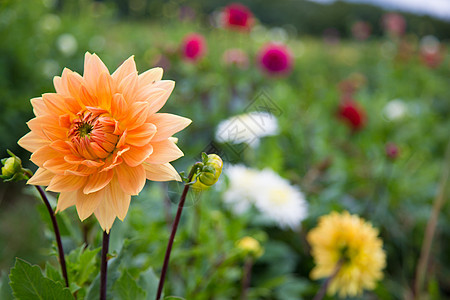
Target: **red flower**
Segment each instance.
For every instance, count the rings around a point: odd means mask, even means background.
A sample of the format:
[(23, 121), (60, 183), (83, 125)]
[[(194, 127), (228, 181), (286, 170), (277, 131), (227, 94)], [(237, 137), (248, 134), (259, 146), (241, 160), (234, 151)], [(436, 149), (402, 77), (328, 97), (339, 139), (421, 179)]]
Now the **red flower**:
[(351, 100), (345, 100), (341, 102), (339, 107), (338, 114), (339, 118), (345, 122), (349, 126), (354, 130), (358, 130), (362, 128), (365, 124), (366, 120), (365, 112), (355, 101)]
[(203, 57), (205, 54), (207, 49), (206, 44), (206, 42), (203, 36), (199, 34), (195, 33), (191, 33), (186, 36), (183, 40), (182, 45), (182, 51), (183, 57), (187, 60), (192, 61), (196, 61)]
[(253, 23), (253, 15), (249, 9), (245, 6), (239, 3), (232, 3), (224, 8), (223, 15), (223, 22), (225, 27), (233, 29), (242, 30), (248, 30), (252, 27)]
[(272, 75), (284, 75), (290, 72), (293, 64), (293, 60), (291, 52), (287, 46), (280, 44), (269, 43), (262, 48), (259, 53), (259, 63), (262, 70)]

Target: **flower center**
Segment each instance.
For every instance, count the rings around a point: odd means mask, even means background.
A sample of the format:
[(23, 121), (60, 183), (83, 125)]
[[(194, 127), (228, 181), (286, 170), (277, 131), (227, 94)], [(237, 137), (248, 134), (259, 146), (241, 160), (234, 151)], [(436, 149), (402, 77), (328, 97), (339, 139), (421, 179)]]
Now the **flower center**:
[(93, 126), (91, 124), (87, 123), (83, 123), (79, 125), (78, 131), (81, 138), (82, 138), (86, 136), (90, 137), (89, 136), (93, 128)]
[(120, 137), (115, 133), (116, 121), (103, 111), (93, 112), (89, 111), (85, 111), (78, 114), (78, 118), (74, 119), (68, 133), (68, 138), (80, 156), (90, 160), (101, 159), (106, 158), (109, 154), (113, 152)]

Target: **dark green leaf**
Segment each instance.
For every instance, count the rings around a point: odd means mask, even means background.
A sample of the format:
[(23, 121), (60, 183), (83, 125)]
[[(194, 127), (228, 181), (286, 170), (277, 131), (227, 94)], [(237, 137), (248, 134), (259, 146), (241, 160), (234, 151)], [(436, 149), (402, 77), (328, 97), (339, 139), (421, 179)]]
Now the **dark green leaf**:
[(115, 283), (113, 287), (113, 291), (115, 292), (115, 299), (129, 300), (133, 300), (146, 299), (146, 292), (142, 288), (138, 286), (135, 279), (131, 277), (127, 271), (124, 271), (120, 278)]
[(55, 282), (50, 279), (44, 277), (39, 266), (33, 266), (25, 261), (20, 259), (16, 259), (15, 267), (11, 270), (10, 279), (10, 284), (15, 298), (26, 300), (28, 299), (59, 300), (74, 299), (69, 289), (64, 287), (60, 282)]

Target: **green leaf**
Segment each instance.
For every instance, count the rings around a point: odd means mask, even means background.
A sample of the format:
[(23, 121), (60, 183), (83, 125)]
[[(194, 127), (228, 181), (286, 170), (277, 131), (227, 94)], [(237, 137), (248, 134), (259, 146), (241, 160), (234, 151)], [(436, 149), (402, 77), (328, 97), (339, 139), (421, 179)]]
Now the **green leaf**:
[(57, 269), (52, 265), (48, 262), (46, 264), (45, 272), (44, 272), (46, 277), (54, 281), (55, 282), (59, 282), (64, 285), (65, 283), (64, 279), (58, 269)]
[(33, 266), (24, 260), (16, 259), (15, 267), (11, 269), (10, 280), (10, 285), (13, 291), (14, 297), (18, 299), (32, 299), (59, 300), (74, 299), (69, 289), (64, 287), (60, 282), (55, 282), (50, 279), (43, 276), (41, 269), (37, 266)]
[(120, 278), (115, 283), (113, 287), (115, 294), (115, 299), (129, 300), (133, 300), (146, 299), (146, 292), (142, 288), (138, 286), (135, 279), (131, 277), (131, 275), (126, 271), (124, 271)]
[(91, 250), (88, 248), (84, 248), (84, 245), (83, 245), (70, 252), (70, 253), (67, 257), (67, 262), (69, 274), (69, 279), (74, 282), (81, 287), (94, 275), (98, 273), (98, 266), (96, 257), (101, 248)]
[(159, 278), (156, 275), (153, 269), (154, 268), (149, 267), (145, 272), (140, 275), (139, 281), (139, 285), (145, 289), (147, 295), (147, 299), (151, 300), (155, 299), (159, 282)]

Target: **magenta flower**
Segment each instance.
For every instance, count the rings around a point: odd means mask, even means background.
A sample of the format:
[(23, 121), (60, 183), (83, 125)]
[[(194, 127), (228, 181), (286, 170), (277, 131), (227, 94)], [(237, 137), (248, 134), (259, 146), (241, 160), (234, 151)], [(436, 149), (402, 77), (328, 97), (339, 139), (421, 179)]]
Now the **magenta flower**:
[(355, 101), (351, 100), (345, 100), (341, 102), (338, 111), (338, 117), (346, 123), (351, 129), (355, 131), (363, 128), (366, 122), (366, 117), (365, 112)]
[(206, 42), (203, 36), (197, 33), (192, 33), (187, 35), (186, 35), (183, 40), (181, 48), (184, 59), (194, 62), (197, 61), (203, 57), (206, 53), (207, 49)]
[(262, 47), (260, 51), (258, 56), (259, 64), (262, 70), (267, 73), (271, 75), (284, 75), (288, 74), (291, 70), (293, 66), (293, 58), (290, 50), (286, 45), (280, 44), (269, 43)]
[(223, 13), (223, 23), (224, 27), (232, 29), (241, 30), (245, 31), (250, 30), (253, 24), (253, 15), (251, 11), (245, 6), (239, 3), (232, 3), (224, 8)]

